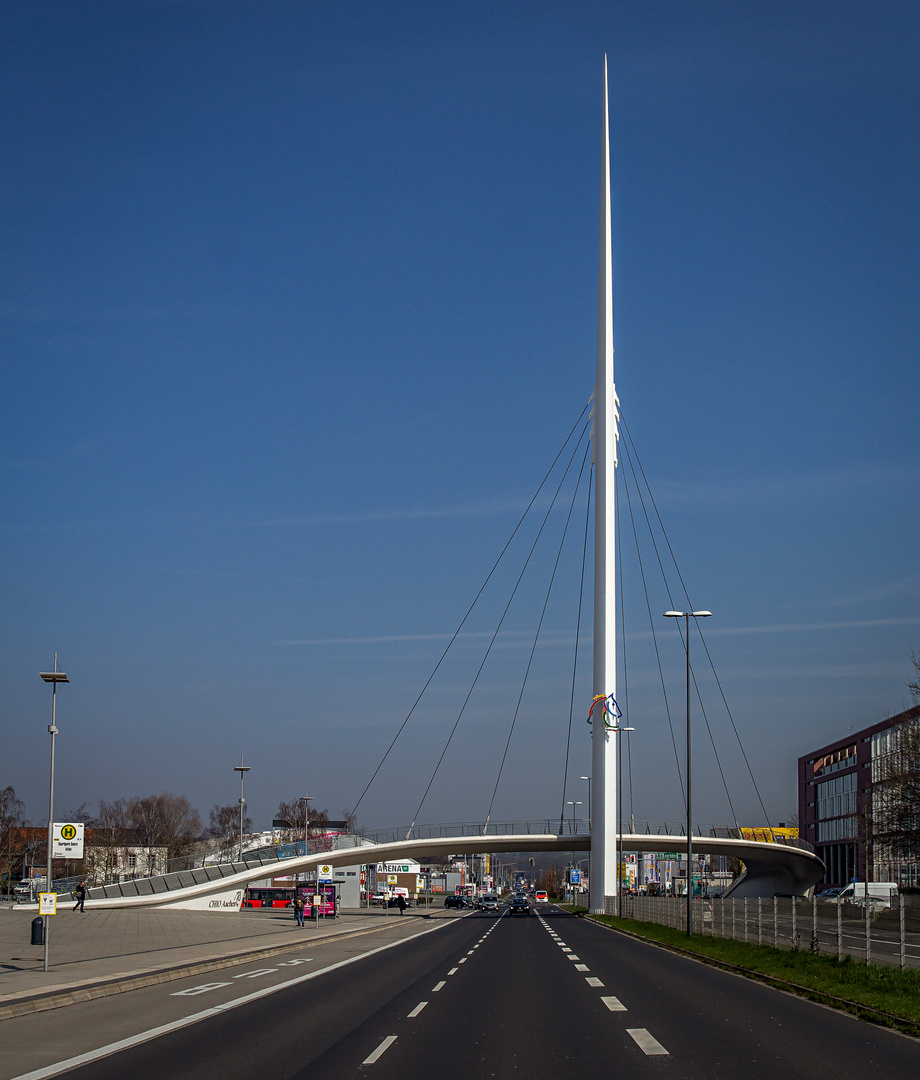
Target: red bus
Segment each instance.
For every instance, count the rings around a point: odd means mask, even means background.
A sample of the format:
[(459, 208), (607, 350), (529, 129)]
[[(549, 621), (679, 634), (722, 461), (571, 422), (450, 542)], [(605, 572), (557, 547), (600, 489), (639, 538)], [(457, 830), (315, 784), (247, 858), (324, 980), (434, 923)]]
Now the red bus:
[(246, 889), (245, 895), (241, 908), (291, 908), (296, 890), (292, 887), (288, 888), (280, 887), (257, 887)]

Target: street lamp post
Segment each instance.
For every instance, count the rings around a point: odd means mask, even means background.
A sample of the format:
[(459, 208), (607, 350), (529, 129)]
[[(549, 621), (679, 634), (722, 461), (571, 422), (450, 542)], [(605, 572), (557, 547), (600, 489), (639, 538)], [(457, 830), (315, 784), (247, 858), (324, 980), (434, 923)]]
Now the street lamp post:
[(576, 816), (575, 806), (582, 805), (582, 801), (577, 801), (567, 800), (566, 804), (573, 806), (572, 815), (572, 835), (575, 836), (576, 826)]
[[(56, 687), (58, 683), (66, 683), (70, 681), (66, 674), (57, 671), (57, 652), (54, 656), (54, 670), (50, 672), (39, 672), (42, 680), (52, 685), (52, 719), (48, 730), (51, 736), (50, 778), (49, 793), (49, 807), (47, 837), (46, 891), (51, 892), (52, 872), (54, 784), (55, 748), (55, 737), (58, 732), (56, 725)], [(46, 913), (43, 917), (44, 958), (44, 972), (49, 971), (49, 917)]]
[(308, 842), (309, 832), (308, 803), (315, 798), (306, 793), (308, 789), (305, 789), (305, 795), (298, 800), (304, 803), (304, 807), (305, 823), (304, 842), (305, 840), (304, 855), (309, 854), (309, 846)]
[(685, 619), (686, 686), (686, 807), (687, 829), (687, 876), (688, 880), (687, 891), (686, 932), (688, 937), (692, 935), (692, 812), (691, 789), (691, 725), (690, 694), (690, 661), (689, 618), (711, 617), (712, 613), (706, 610), (693, 610), (688, 612), (666, 611), (664, 617)]
[(591, 786), (592, 776), (581, 776), (580, 779), (588, 782), (588, 800), (587, 804), (588, 808), (588, 825), (589, 833), (591, 830), (591, 809), (592, 805), (591, 798)]
[(241, 765), (234, 767), (234, 771), (240, 772), (240, 797), (239, 801), (240, 809), (240, 834), (238, 860), (242, 862), (244, 810), (245, 802), (243, 792), (244, 774), (252, 768), (244, 765), (244, 755), (241, 754)]

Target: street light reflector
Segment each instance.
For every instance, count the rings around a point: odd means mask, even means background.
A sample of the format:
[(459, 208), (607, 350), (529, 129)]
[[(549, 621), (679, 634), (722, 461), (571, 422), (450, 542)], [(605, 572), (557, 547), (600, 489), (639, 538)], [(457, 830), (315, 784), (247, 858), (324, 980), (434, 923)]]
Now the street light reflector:
[(712, 617), (712, 612), (705, 610), (701, 610), (699, 611), (693, 611), (689, 613), (693, 617)]
[(66, 683), (70, 681), (66, 674), (61, 672), (40, 672), (40, 677), (47, 683)]
[(685, 614), (686, 613), (672, 610), (670, 610), (663, 613), (664, 617), (684, 617)]

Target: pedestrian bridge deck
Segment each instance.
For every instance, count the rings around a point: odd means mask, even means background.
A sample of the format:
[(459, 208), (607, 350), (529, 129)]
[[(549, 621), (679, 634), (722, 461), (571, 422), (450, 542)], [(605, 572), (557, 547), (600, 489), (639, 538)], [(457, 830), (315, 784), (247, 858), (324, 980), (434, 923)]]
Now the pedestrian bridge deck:
[[(284, 876), (312, 871), (322, 864), (337, 867), (372, 862), (388, 862), (411, 857), (417, 858), (481, 853), (590, 851), (590, 833), (506, 832), (496, 831), (448, 835), (418, 835), (377, 844), (364, 837), (342, 837), (336, 850), (294, 856), (283, 859), (263, 857), (191, 869), (89, 889), (86, 900), (95, 908), (156, 907), (214, 910), (238, 909), (248, 883), (271, 876), (283, 869)], [(739, 897), (772, 896), (776, 894), (803, 895), (823, 877), (824, 866), (807, 844), (754, 842), (729, 836), (693, 836), (693, 850), (698, 854), (721, 855), (742, 860), (746, 871), (732, 886), (730, 894)], [(687, 852), (686, 835), (644, 832), (622, 834), (621, 849), (625, 852)], [(431, 827), (420, 832), (434, 832)]]

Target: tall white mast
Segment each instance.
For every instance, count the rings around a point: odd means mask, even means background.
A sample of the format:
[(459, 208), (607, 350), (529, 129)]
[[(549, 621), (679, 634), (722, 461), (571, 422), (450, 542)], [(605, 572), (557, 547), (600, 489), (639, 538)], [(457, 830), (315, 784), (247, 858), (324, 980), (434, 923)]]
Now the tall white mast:
[(607, 61), (605, 55), (600, 210), (597, 358), (594, 413), (593, 454), (595, 473), (594, 652), (593, 656), (592, 771), (590, 908), (595, 914), (604, 912), (605, 897), (618, 895), (617, 850), (616, 734), (607, 727), (617, 722), (613, 715), (608, 719), (604, 704), (613, 701), (616, 689), (615, 619), (616, 615), (615, 498), (617, 423), (617, 403), (613, 375), (613, 305)]

